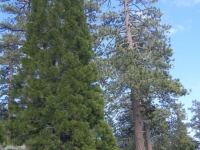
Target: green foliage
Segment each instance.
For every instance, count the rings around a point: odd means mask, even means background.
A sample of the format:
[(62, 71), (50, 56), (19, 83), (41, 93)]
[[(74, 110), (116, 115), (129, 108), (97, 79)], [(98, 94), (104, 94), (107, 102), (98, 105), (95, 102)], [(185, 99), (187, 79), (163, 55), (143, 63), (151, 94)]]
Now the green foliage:
[(6, 136), (5, 131), (5, 127), (4, 127), (5, 125), (6, 124), (1, 121), (0, 122), (0, 145), (4, 144), (6, 141), (6, 139), (5, 134)]
[(34, 0), (31, 5), (31, 12), (26, 27), (27, 27), (26, 40), (22, 48), (22, 52), (26, 55), (21, 60), (22, 67), (18, 70), (19, 74), (15, 76), (14, 90), (11, 94), (15, 101), (10, 105), (9, 110), (13, 115), (11, 122), (8, 127), (12, 132), (11, 140), (17, 145), (24, 144), (28, 145), (33, 150), (55, 149), (88, 150), (116, 150), (116, 144), (111, 131), (108, 126), (103, 120), (103, 109), (104, 101), (100, 96), (101, 90), (96, 83), (97, 79), (97, 72), (95, 66), (90, 62), (93, 54), (90, 44), (91, 40), (83, 11), (83, 5), (81, 0)]
[(152, 139), (154, 144), (153, 145), (155, 150), (167, 149), (176, 150), (183, 150), (181, 149), (194, 150), (195, 148), (195, 144), (189, 136), (188, 137), (187, 127), (183, 120), (185, 120), (185, 110), (181, 107), (184, 105), (180, 104), (173, 104), (169, 105), (169, 109), (157, 109), (156, 112), (156, 116), (153, 120), (152, 131), (153, 135), (153, 139)]
[(189, 110), (193, 113), (194, 113), (190, 121), (191, 121), (189, 124), (192, 129), (193, 129), (195, 133), (194, 137), (200, 139), (200, 128), (199, 124), (200, 120), (200, 102), (196, 100), (193, 100), (192, 103), (193, 103), (193, 107), (189, 108)]

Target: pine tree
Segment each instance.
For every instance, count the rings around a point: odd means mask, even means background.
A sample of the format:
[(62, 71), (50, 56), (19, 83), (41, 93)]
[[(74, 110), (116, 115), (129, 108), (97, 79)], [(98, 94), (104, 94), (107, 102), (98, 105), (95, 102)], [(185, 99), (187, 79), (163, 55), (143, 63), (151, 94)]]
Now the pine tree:
[(166, 35), (170, 26), (160, 24), (162, 13), (152, 5), (157, 1), (151, 1), (141, 0), (135, 1), (121, 0), (120, 5), (124, 7), (122, 11), (115, 20), (119, 24), (113, 26), (113, 21), (107, 23), (106, 25), (118, 29), (118, 36), (114, 38), (115, 44), (112, 49), (105, 52), (104, 58), (99, 62), (103, 64), (102, 70), (105, 71), (105, 76), (103, 82), (106, 89), (106, 94), (110, 95), (110, 99), (116, 102), (121, 110), (128, 105), (127, 101), (130, 99), (133, 118), (134, 132), (134, 143), (137, 150), (141, 150), (145, 149), (143, 134), (143, 119), (141, 111), (141, 102), (144, 99), (154, 99), (158, 98), (160, 93), (163, 91), (167, 93), (172, 93), (177, 96), (184, 95), (186, 91), (177, 79), (173, 79), (169, 73), (172, 51), (170, 47), (169, 40)]
[(184, 106), (180, 103), (181, 104), (177, 103), (175, 104), (170, 104), (168, 108), (170, 109), (157, 109), (156, 112), (156, 116), (154, 119), (152, 127), (153, 141), (153, 146), (155, 150), (167, 149), (176, 150), (183, 150), (181, 149), (194, 150), (195, 148), (195, 144), (196, 143), (192, 142), (192, 138), (188, 136), (187, 127), (185, 123), (182, 121), (186, 118), (185, 114), (185, 110), (182, 107)]
[[(12, 91), (13, 83), (13, 76), (16, 72), (16, 68), (20, 67), (19, 60), (20, 56), (21, 58), (21, 54), (20, 47), (24, 41), (25, 27), (25, 22), (27, 18), (29, 11), (29, 0), (28, 1), (16, 0), (17, 1), (9, 0), (2, 0), (1, 3), (1, 11), (6, 14), (9, 15), (8, 19), (3, 20), (0, 24), (1, 38), (0, 44), (0, 48), (2, 55), (0, 58), (1, 70), (1, 76), (0, 81), (1, 85), (1, 100), (2, 112), (4, 120), (10, 120), (11, 114), (8, 113), (8, 104), (14, 100), (10, 97), (10, 92)], [(11, 133), (9, 130), (6, 135), (7, 137), (7, 143), (10, 138)]]
[(194, 105), (190, 108), (189, 109), (193, 114), (194, 112), (194, 114), (191, 119), (190, 121), (191, 121), (189, 124), (192, 129), (193, 129), (195, 133), (194, 137), (198, 139), (200, 139), (200, 124), (199, 126), (200, 120), (200, 102), (196, 100), (193, 100), (192, 103)]
[(15, 77), (14, 90), (12, 94), (14, 101), (10, 106), (10, 113), (12, 113), (12, 118), (9, 127), (12, 132), (11, 138), (15, 144), (24, 144), (33, 150), (55, 149), (88, 150), (112, 150), (116, 149), (116, 144), (111, 131), (103, 117), (103, 109), (104, 101), (100, 96), (101, 90), (96, 82), (97, 80), (97, 72), (92, 62), (90, 61), (93, 54), (90, 44), (91, 40), (83, 11), (83, 4), (81, 0), (35, 0), (31, 2), (31, 13), (28, 19), (27, 25), (26, 40), (22, 48), (24, 56), (21, 60), (22, 65)]

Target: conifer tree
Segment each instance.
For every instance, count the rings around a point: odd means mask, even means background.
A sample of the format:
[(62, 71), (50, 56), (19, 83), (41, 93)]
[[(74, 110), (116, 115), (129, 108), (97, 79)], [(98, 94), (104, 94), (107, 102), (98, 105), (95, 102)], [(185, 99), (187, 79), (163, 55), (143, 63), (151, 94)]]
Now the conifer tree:
[(188, 109), (193, 113), (194, 113), (190, 121), (191, 121), (189, 124), (189, 126), (193, 129), (195, 134), (194, 137), (198, 139), (200, 139), (200, 124), (199, 126), (200, 122), (200, 102), (197, 100), (193, 100), (192, 103), (193, 104), (191, 108)]
[(189, 137), (186, 124), (183, 122), (186, 118), (185, 114), (185, 110), (182, 108), (182, 104), (176, 103), (178, 104), (175, 104), (169, 105), (168, 109), (162, 109), (160, 108), (156, 109), (156, 116), (153, 120), (153, 123), (151, 131), (153, 138), (153, 148), (156, 150), (164, 149), (179, 150), (186, 149), (190, 150), (194, 150), (195, 148), (195, 143), (193, 142), (191, 137)]
[[(25, 23), (30, 12), (30, 0), (1, 0), (1, 11), (6, 14), (10, 15), (8, 19), (3, 20), (0, 24), (0, 30), (3, 38), (1, 39), (0, 48), (3, 55), (0, 59), (1, 65), (2, 65), (1, 72), (1, 107), (1, 115), (2, 119), (4, 118), (5, 120), (10, 119), (10, 115), (7, 113), (8, 109), (7, 104), (12, 100), (9, 96), (10, 90), (12, 90), (13, 76), (14, 73), (16, 73), (16, 69), (19, 65), (19, 59), (21, 54), (23, 55), (21, 52), (20, 47), (23, 43), (25, 41), (25, 37), (24, 35), (26, 30), (25, 25)], [(84, 11), (86, 15), (88, 27), (90, 28), (90, 32), (95, 36), (94, 32), (98, 29), (98, 25), (94, 22), (98, 20), (97, 14), (101, 13), (99, 7), (103, 2), (104, 1), (94, 0), (85, 0), (84, 3)], [(96, 47), (97, 44), (93, 44), (93, 47)], [(97, 41), (95, 39), (91, 41)], [(9, 135), (6, 136), (9, 138)]]
[[(24, 41), (25, 27), (25, 22), (27, 18), (29, 12), (30, 4), (29, 0), (25, 1), (19, 0), (12, 1), (14, 0), (2, 0), (1, 3), (1, 11), (7, 15), (9, 15), (9, 17), (8, 18), (3, 20), (0, 24), (1, 39), (0, 44), (0, 50), (2, 54), (0, 58), (1, 70), (1, 76), (0, 81), (1, 85), (1, 104), (2, 108), (1, 110), (3, 115), (4, 120), (10, 120), (11, 114), (8, 113), (8, 104), (13, 100), (10, 96), (10, 92), (12, 91), (13, 83), (13, 76), (16, 72), (16, 68), (19, 67), (19, 58), (20, 58), (22, 54), (20, 50), (20, 47)], [(7, 137), (7, 143), (10, 138), (11, 133), (9, 130), (6, 135)]]
[(15, 77), (14, 90), (12, 96), (14, 100), (9, 110), (12, 115), (11, 123), (9, 124), (9, 128), (12, 132), (11, 138), (15, 144), (24, 144), (33, 150), (55, 149), (88, 150), (112, 150), (116, 149), (116, 144), (111, 131), (103, 117), (103, 109), (104, 101), (100, 96), (101, 90), (96, 82), (97, 80), (97, 72), (94, 66), (90, 61), (93, 54), (91, 47), (91, 40), (85, 19), (82, 0), (35, 0), (31, 2), (31, 12), (27, 23), (26, 40), (22, 47), (22, 51), (25, 56), (21, 60), (22, 65)]
[[(2, 35), (2, 43), (0, 43), (1, 47), (5, 46), (3, 49), (2, 47), (3, 52), (3, 56), (0, 59), (0, 63), (1, 61), (2, 68), (1, 73), (2, 71), (1, 78), (1, 96), (2, 100), (1, 101), (1, 105), (3, 110), (1, 110), (2, 118), (4, 119), (4, 123), (6, 121), (10, 121), (11, 115), (12, 114), (8, 113), (8, 106), (13, 100), (11, 96), (10, 95), (11, 90), (12, 92), (13, 86), (13, 74), (15, 73), (16, 69), (19, 65), (20, 52), (18, 46), (19, 38), (18, 34), (14, 35), (10, 33), (9, 33)], [(11, 133), (9, 130), (6, 135), (7, 137), (7, 143), (10, 138)]]
[(170, 26), (161, 24), (160, 22), (162, 14), (157, 8), (152, 5), (157, 1), (145, 0), (135, 0), (137, 1), (120, 0), (120, 6), (123, 6), (122, 11), (115, 20), (116, 25), (112, 24), (114, 21), (109, 22), (107, 18), (108, 23), (105, 24), (114, 28), (117, 28), (120, 34), (115, 38), (115, 44), (112, 49), (109, 50), (104, 53), (107, 57), (102, 58), (103, 61), (99, 62), (103, 64), (102, 70), (106, 73), (103, 82), (106, 89), (106, 94), (111, 96), (109, 99), (113, 100), (117, 103), (119, 108), (123, 108), (130, 104), (126, 102), (130, 99), (133, 118), (134, 132), (134, 143), (137, 150), (141, 150), (145, 149), (143, 134), (143, 119), (141, 111), (141, 102), (145, 99), (154, 99), (158, 98), (160, 93), (163, 92), (170, 93), (179, 96), (184, 95), (186, 91), (177, 79), (173, 79), (169, 73), (169, 69), (171, 68), (171, 61), (172, 51), (170, 47), (169, 40), (166, 35)]

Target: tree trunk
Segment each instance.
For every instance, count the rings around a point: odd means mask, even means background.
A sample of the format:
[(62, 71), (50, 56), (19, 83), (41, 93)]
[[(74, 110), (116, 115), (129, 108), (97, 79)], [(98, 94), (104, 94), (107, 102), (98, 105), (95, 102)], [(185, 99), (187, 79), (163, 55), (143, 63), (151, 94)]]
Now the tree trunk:
[[(135, 146), (136, 150), (145, 150), (144, 141), (143, 133), (142, 128), (142, 115), (140, 109), (140, 103), (139, 99), (136, 99), (136, 94), (133, 88), (131, 90), (131, 98), (133, 111), (134, 127), (134, 138)], [(128, 47), (130, 50), (133, 50), (134, 48), (132, 37), (131, 31), (130, 16), (129, 10), (128, 7), (128, 1), (126, 0), (124, 0), (124, 9), (125, 17), (126, 33), (127, 37)]]
[(130, 16), (128, 7), (128, 3), (127, 0), (124, 0), (124, 5), (125, 19), (126, 31), (128, 46), (129, 49), (133, 50), (133, 43), (131, 31)]
[(131, 96), (132, 104), (133, 111), (134, 127), (134, 135), (135, 149), (138, 150), (145, 150), (144, 141), (142, 126), (142, 116), (140, 108), (140, 101), (135, 98), (134, 94), (134, 90), (132, 88), (131, 92)]
[(147, 150), (152, 150), (152, 145), (150, 133), (150, 128), (149, 124), (145, 123), (144, 124), (145, 132), (145, 136), (146, 140), (145, 138), (146, 142), (146, 146)]

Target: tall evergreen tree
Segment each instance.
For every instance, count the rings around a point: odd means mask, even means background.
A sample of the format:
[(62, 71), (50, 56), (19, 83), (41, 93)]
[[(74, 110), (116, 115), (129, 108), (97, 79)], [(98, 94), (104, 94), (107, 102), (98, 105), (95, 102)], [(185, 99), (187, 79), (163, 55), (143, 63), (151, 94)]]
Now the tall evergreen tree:
[[(119, 108), (125, 107), (131, 103), (131, 107), (128, 109), (132, 109), (134, 132), (134, 143), (137, 150), (141, 150), (145, 149), (143, 134), (143, 121), (141, 103), (144, 99), (155, 99), (159, 97), (159, 93), (163, 91), (171, 93), (175, 95), (183, 95), (187, 92), (185, 90), (177, 79), (173, 79), (169, 73), (169, 69), (171, 68), (171, 61), (172, 51), (170, 47), (169, 40), (166, 35), (170, 26), (161, 24), (160, 22), (162, 14), (157, 8), (152, 5), (157, 1), (145, 0), (138, 0), (132, 1), (124, 0), (120, 0), (120, 6), (123, 6), (122, 13), (115, 19), (117, 24), (113, 26), (112, 16), (110, 23), (108, 18), (107, 21), (106, 26), (116, 27), (119, 31), (118, 37), (115, 37), (115, 46), (104, 53), (108, 56), (103, 58), (101, 62), (104, 65), (102, 70), (105, 72), (105, 77), (102, 83), (105, 85), (106, 90), (106, 94), (110, 95), (110, 99), (114, 100), (118, 104)], [(130, 103), (126, 103), (129, 98)]]
[(12, 132), (11, 138), (15, 144), (24, 144), (28, 145), (30, 149), (35, 150), (53, 149), (90, 150), (112, 150), (116, 149), (116, 144), (111, 131), (103, 117), (103, 109), (104, 101), (100, 96), (101, 90), (96, 82), (97, 80), (97, 72), (93, 64), (90, 60), (93, 54), (90, 44), (91, 40), (84, 16), (82, 0), (35, 0), (31, 2), (31, 13), (28, 19), (27, 26), (26, 40), (22, 47), (22, 51), (25, 56), (21, 60), (22, 65), (17, 76), (15, 76), (14, 90), (12, 94), (14, 101), (10, 104), (9, 111), (12, 115), (11, 123), (9, 124), (9, 128)]

